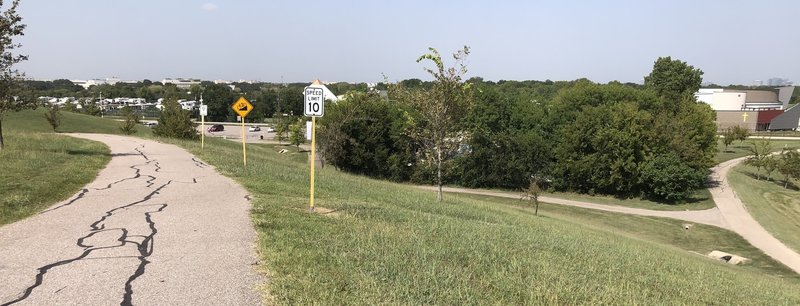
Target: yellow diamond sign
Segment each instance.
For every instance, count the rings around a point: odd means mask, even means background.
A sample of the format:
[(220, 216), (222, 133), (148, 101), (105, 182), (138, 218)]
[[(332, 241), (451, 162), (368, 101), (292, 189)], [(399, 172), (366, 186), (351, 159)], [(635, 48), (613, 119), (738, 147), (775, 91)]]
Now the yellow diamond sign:
[(232, 108), (238, 115), (242, 117), (246, 117), (253, 108), (253, 106), (248, 100), (243, 97), (240, 97), (232, 106)]

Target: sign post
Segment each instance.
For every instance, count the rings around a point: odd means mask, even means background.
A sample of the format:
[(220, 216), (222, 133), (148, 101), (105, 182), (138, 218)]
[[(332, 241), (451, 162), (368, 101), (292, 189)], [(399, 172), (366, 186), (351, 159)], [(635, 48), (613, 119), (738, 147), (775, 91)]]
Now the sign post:
[(242, 141), (243, 147), (243, 164), (245, 167), (247, 163), (246, 160), (246, 137), (244, 124), (245, 118), (253, 108), (252, 104), (248, 100), (241, 96), (232, 106), (232, 108), (241, 118)]
[(315, 209), (314, 198), (315, 162), (316, 164), (315, 156), (316, 146), (315, 139), (316, 117), (322, 117), (324, 114), (324, 93), (322, 88), (310, 87), (306, 87), (304, 90), (304, 115), (312, 118), (311, 131), (311, 148), (310, 171), (310, 211), (314, 212)]
[(205, 126), (205, 116), (207, 116), (207, 114), (208, 106), (202, 104), (203, 101), (201, 97), (200, 113), (201, 119), (201, 150), (205, 149), (204, 148), (204, 144)]

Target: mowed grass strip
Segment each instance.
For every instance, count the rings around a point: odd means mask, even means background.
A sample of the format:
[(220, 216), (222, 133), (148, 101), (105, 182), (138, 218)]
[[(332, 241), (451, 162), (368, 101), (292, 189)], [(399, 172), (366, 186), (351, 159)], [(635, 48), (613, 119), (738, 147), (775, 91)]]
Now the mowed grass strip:
[(756, 180), (756, 168), (741, 164), (728, 173), (728, 179), (731, 186), (753, 216), (763, 227), (779, 240), (796, 251), (800, 252), (800, 191), (793, 189), (784, 189), (783, 177), (776, 172), (772, 174), (773, 181), (764, 179), (764, 170), (761, 171), (762, 180)]
[[(723, 139), (718, 139), (717, 154), (715, 159), (718, 164), (733, 159), (747, 156), (752, 154), (748, 149), (752, 147), (752, 142), (761, 140), (762, 139), (750, 138), (742, 142), (743, 141), (736, 141), (728, 146), (727, 151), (724, 145)], [(797, 140), (771, 140), (771, 152), (778, 152), (784, 149), (788, 149), (791, 150), (800, 148), (800, 138)]]
[(61, 135), (36, 133), (21, 133), (7, 130), (4, 134), (6, 144), (6, 148), (0, 151), (0, 225), (10, 223), (32, 215), (55, 203), (66, 199), (95, 178), (97, 174), (110, 160), (110, 152), (104, 144)]
[[(742, 256), (753, 260), (749, 264), (737, 266), (736, 269), (748, 269), (765, 273), (775, 277), (800, 279), (800, 275), (771, 258), (758, 249), (754, 247), (737, 234), (717, 227), (668, 218), (641, 216), (615, 213), (541, 202), (539, 209), (539, 213), (544, 216), (573, 223), (579, 226), (586, 226), (596, 229), (649, 242), (676, 247), (689, 252), (704, 255), (714, 250), (718, 250)], [(532, 212), (533, 208), (529, 201), (523, 201), (479, 195), (453, 194), (452, 196), (473, 198), (505, 205)], [(690, 224), (689, 230), (684, 228), (684, 224)]]
[[(61, 123), (57, 130), (60, 133), (87, 133), (110, 134), (122, 134), (119, 128), (122, 122), (118, 120), (93, 116), (65, 111), (61, 111)], [(53, 130), (44, 117), (45, 109), (41, 107), (35, 110), (27, 110), (11, 113), (6, 116), (3, 121), (4, 132), (13, 131), (20, 132), (53, 133)], [(152, 137), (151, 128), (141, 125), (136, 126), (137, 132), (132, 136), (147, 137)]]
[(328, 167), (317, 172), (317, 205), (335, 211), (327, 215), (308, 214), (308, 167), (304, 153), (278, 154), (275, 146), (248, 145), (248, 167), (242, 167), (240, 143), (209, 138), (205, 151), (201, 151), (197, 142), (177, 142), (244, 185), (254, 197), (253, 222), (259, 234), (258, 250), (261, 254), (263, 267), (271, 276), (268, 293), (276, 304), (474, 304), (712, 304), (735, 305), (770, 304), (800, 304), (800, 283), (795, 279), (780, 279), (750, 268), (732, 267), (674, 247), (645, 241), (547, 216), (535, 217), (525, 210), (480, 199), (450, 196), (442, 203), (436, 202), (434, 194), (409, 187), (342, 173)]

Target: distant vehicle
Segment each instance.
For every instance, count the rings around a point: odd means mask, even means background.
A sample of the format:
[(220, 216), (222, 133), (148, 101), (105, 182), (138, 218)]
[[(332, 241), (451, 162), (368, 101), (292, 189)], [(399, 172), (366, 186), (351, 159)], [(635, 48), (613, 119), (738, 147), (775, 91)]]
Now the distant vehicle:
[(157, 125), (157, 122), (144, 122), (146, 123), (142, 123), (146, 126), (152, 127)]
[(261, 131), (261, 128), (257, 126), (253, 126), (249, 127), (248, 131), (251, 132), (256, 132)]
[(267, 130), (268, 133), (271, 133), (275, 132), (274, 128), (272, 127), (268, 127)]
[(208, 132), (215, 132), (224, 131), (224, 125), (218, 124), (214, 124), (216, 125), (212, 125), (209, 129), (208, 127)]

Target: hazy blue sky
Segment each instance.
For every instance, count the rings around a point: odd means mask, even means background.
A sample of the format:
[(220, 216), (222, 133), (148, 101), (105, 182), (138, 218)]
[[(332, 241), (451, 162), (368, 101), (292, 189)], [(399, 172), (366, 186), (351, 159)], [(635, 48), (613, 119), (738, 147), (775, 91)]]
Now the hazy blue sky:
[(19, 66), (29, 77), (82, 79), (111, 77), (159, 80), (166, 77), (189, 77), (207, 79), (279, 81), (310, 81), (317, 78), (329, 81), (381, 81), (383, 72), (392, 81), (415, 77), (426, 79), (426, 73), (414, 60), (431, 46), (448, 55), (463, 45), (470, 45), (469, 76), (480, 76), (490, 80), (570, 80), (583, 77), (599, 82), (618, 80), (625, 82), (641, 82), (658, 56), (669, 56), (683, 60), (705, 72), (704, 79), (721, 84), (751, 84), (753, 80), (783, 77), (800, 83), (800, 1), (705, 1), (701, 0), (631, 1), (470, 1), (433, 0), (377, 1), (283, 1), (99, 0), (23, 0), (20, 11), (28, 27), (21, 41), (31, 60)]

